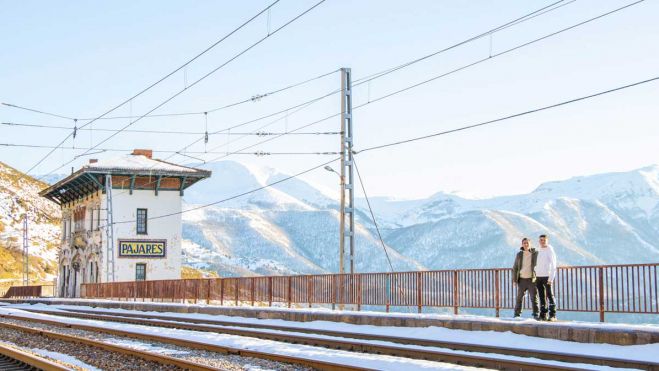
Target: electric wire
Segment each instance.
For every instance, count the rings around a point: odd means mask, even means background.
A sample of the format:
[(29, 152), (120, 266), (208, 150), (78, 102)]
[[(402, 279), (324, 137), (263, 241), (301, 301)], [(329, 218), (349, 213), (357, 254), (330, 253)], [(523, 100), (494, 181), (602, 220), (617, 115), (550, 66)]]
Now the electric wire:
[[(118, 105), (107, 111), (103, 114), (83, 125), (82, 127), (90, 125), (98, 119), (98, 118), (103, 117), (121, 107), (156, 86), (199, 58), (231, 36), (265, 12), (281, 0), (275, 0), (275, 1), (255, 15), (214, 43), (206, 49), (189, 60), (185, 63), (155, 82), (145, 88), (136, 94), (125, 100)], [(51, 155), (56, 149), (54, 149), (49, 152), (28, 170), (25, 174), (28, 174)], [(63, 144), (69, 137), (74, 136), (75, 138), (75, 131), (61, 141), (58, 146)], [(67, 165), (68, 163), (62, 166), (62, 167)], [(74, 121), (78, 121), (75, 118)]]
[[(643, 2), (644, 0), (639, 0), (596, 16), (556, 31), (523, 43), (487, 57), (480, 59), (439, 75), (430, 78), (384, 95), (359, 105), (353, 107), (353, 111), (357, 110), (371, 104), (378, 102), (396, 95), (440, 79), (474, 66), (531, 45), (587, 24), (618, 12)], [(328, 120), (338, 116), (342, 113), (339, 112), (309, 123), (289, 132), (294, 132)], [(249, 146), (243, 147), (235, 152), (240, 152), (277, 139), (289, 134), (284, 133), (258, 142)], [(232, 154), (228, 154), (205, 161), (208, 162), (213, 162), (230, 156)]]
[[(97, 147), (103, 144), (143, 118), (166, 104), (184, 92), (193, 87), (222, 68), (241, 56), (273, 35), (277, 33), (308, 13), (326, 1), (327, 0), (320, 0), (312, 6), (288, 21), (273, 31), (268, 35), (260, 39), (251, 45), (206, 74), (170, 97), (136, 119), (124, 126), (118, 131), (112, 134), (91, 147), (88, 151)], [(66, 166), (76, 159), (72, 159), (47, 174), (51, 174)], [(89, 125), (92, 121), (91, 121), (84, 125)], [(85, 151), (80, 155), (86, 155)], [(53, 149), (50, 153), (51, 153), (55, 150)]]
[(555, 108), (582, 101), (623, 90), (652, 82), (659, 80), (659, 76), (602, 91), (588, 95), (533, 109), (486, 121), (457, 128), (438, 132), (426, 135), (393, 142), (365, 148), (360, 150), (354, 151), (355, 154), (360, 154), (366, 152), (404, 144), (418, 141), (479, 127), (490, 125), (515, 118)]
[[(195, 131), (158, 130), (147, 130), (127, 129), (123, 132), (130, 133), (163, 134), (190, 135), (203, 135), (207, 132)], [(25, 127), (49, 129), (72, 130), (73, 128), (65, 126), (56, 126), (40, 124), (32, 124), (8, 122), (1, 122), (0, 125), (10, 126)], [(280, 132), (273, 132), (254, 131), (250, 132), (231, 132), (223, 133), (223, 135), (242, 135), (246, 136), (250, 135), (259, 136), (269, 136), (281, 134)], [(342, 134), (339, 132), (300, 132), (291, 134), (299, 135), (335, 135)], [(115, 132), (120, 129), (105, 129), (101, 128), (97, 129), (84, 128), (82, 129), (78, 128), (78, 130), (108, 132)], [(207, 133), (210, 135), (217, 135), (221, 133), (213, 132), (215, 133)], [(48, 148), (57, 148), (54, 146), (48, 146)], [(59, 147), (63, 149), (67, 147)]]

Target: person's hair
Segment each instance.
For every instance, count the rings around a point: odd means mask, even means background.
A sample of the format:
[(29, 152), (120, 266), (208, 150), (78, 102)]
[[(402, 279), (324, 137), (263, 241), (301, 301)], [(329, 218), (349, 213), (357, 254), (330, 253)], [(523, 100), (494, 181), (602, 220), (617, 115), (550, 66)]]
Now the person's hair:
[(530, 240), (526, 237), (522, 238), (521, 242), (523, 243), (524, 241), (528, 241)]
[(546, 234), (542, 234), (538, 237), (541, 238), (547, 238), (547, 235)]

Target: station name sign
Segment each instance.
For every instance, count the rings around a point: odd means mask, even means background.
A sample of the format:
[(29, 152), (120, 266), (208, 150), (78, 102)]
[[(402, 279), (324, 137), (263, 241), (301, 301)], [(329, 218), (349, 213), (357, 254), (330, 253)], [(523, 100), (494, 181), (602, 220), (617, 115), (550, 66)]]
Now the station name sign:
[(119, 257), (150, 258), (162, 258), (166, 256), (166, 240), (120, 240), (118, 241), (119, 247)]

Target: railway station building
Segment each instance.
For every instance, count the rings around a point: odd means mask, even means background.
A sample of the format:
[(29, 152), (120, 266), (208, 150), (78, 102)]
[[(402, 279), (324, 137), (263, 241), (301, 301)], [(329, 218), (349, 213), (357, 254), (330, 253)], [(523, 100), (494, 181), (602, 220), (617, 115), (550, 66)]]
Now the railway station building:
[(60, 205), (62, 212), (62, 238), (58, 257), (59, 267), (57, 285), (57, 295), (61, 297), (79, 297), (81, 283), (115, 282), (139, 280), (181, 279), (182, 199), (185, 189), (210, 176), (210, 171), (183, 166), (152, 158), (152, 151), (135, 149), (131, 154), (116, 158), (97, 161), (93, 160), (64, 179), (41, 191), (40, 195)]

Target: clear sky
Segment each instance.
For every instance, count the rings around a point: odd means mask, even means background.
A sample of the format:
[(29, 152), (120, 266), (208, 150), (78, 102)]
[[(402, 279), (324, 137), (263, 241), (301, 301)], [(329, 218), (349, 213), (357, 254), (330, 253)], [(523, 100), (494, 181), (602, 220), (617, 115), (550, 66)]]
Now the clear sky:
[[(267, 1), (233, 2), (204, 1), (184, 2), (162, 1), (71, 2), (1, 1), (0, 20), (0, 101), (81, 118), (98, 116), (185, 62), (271, 2)], [(603, 172), (630, 170), (659, 162), (658, 82), (491, 126), (358, 155), (357, 160), (370, 194), (407, 198), (424, 197), (442, 190), (481, 197), (529, 192), (545, 181)], [(355, 149), (471, 124), (658, 76), (659, 67), (659, 2), (649, 0), (621, 12), (354, 111)], [(351, 67), (354, 80), (454, 44), (549, 4), (553, 1), (359, 1), (329, 0), (155, 112), (203, 111), (254, 96), (343, 67)], [(355, 106), (394, 91), (632, 2), (579, 0), (528, 21), (354, 89)], [(261, 17), (160, 86), (115, 111), (113, 115), (141, 115), (254, 42), (296, 15), (316, 1), (281, 0), (268, 16)], [(208, 131), (217, 130), (295, 105), (339, 88), (338, 73), (304, 86), (208, 115)], [(281, 119), (260, 131), (291, 130), (339, 111), (339, 97), (331, 96), (300, 111), (249, 124), (235, 131), (256, 131), (262, 125)], [(121, 133), (100, 148), (178, 150), (200, 136)], [(338, 136), (287, 136), (249, 149), (274, 152), (311, 152), (338, 151)], [(0, 126), (0, 143), (55, 145), (69, 133), (64, 130)], [(233, 155), (226, 158), (273, 167), (292, 174), (332, 158), (318, 155), (262, 156)], [(135, 123), (131, 129), (204, 131), (205, 121), (203, 115), (168, 118), (148, 118)], [(25, 172), (49, 150), (0, 146), (0, 160)], [(0, 121), (30, 124), (74, 126), (72, 121), (0, 106)], [(265, 138), (213, 135), (205, 149), (203, 142), (189, 150), (235, 151)], [(46, 174), (83, 151), (59, 149), (32, 173)], [(64, 145), (87, 148), (107, 136), (108, 132), (84, 131)], [(306, 178), (329, 188), (336, 187), (337, 177), (321, 169)], [(337, 131), (341, 122), (337, 117), (310, 127), (304, 131)], [(120, 128), (129, 122), (125, 119), (97, 121), (92, 128)], [(184, 164), (195, 160), (176, 155), (170, 160)], [(209, 160), (220, 154), (195, 155)], [(72, 163), (77, 168), (90, 157)], [(107, 152), (92, 157), (117, 156)], [(70, 172), (70, 164), (59, 173)]]

